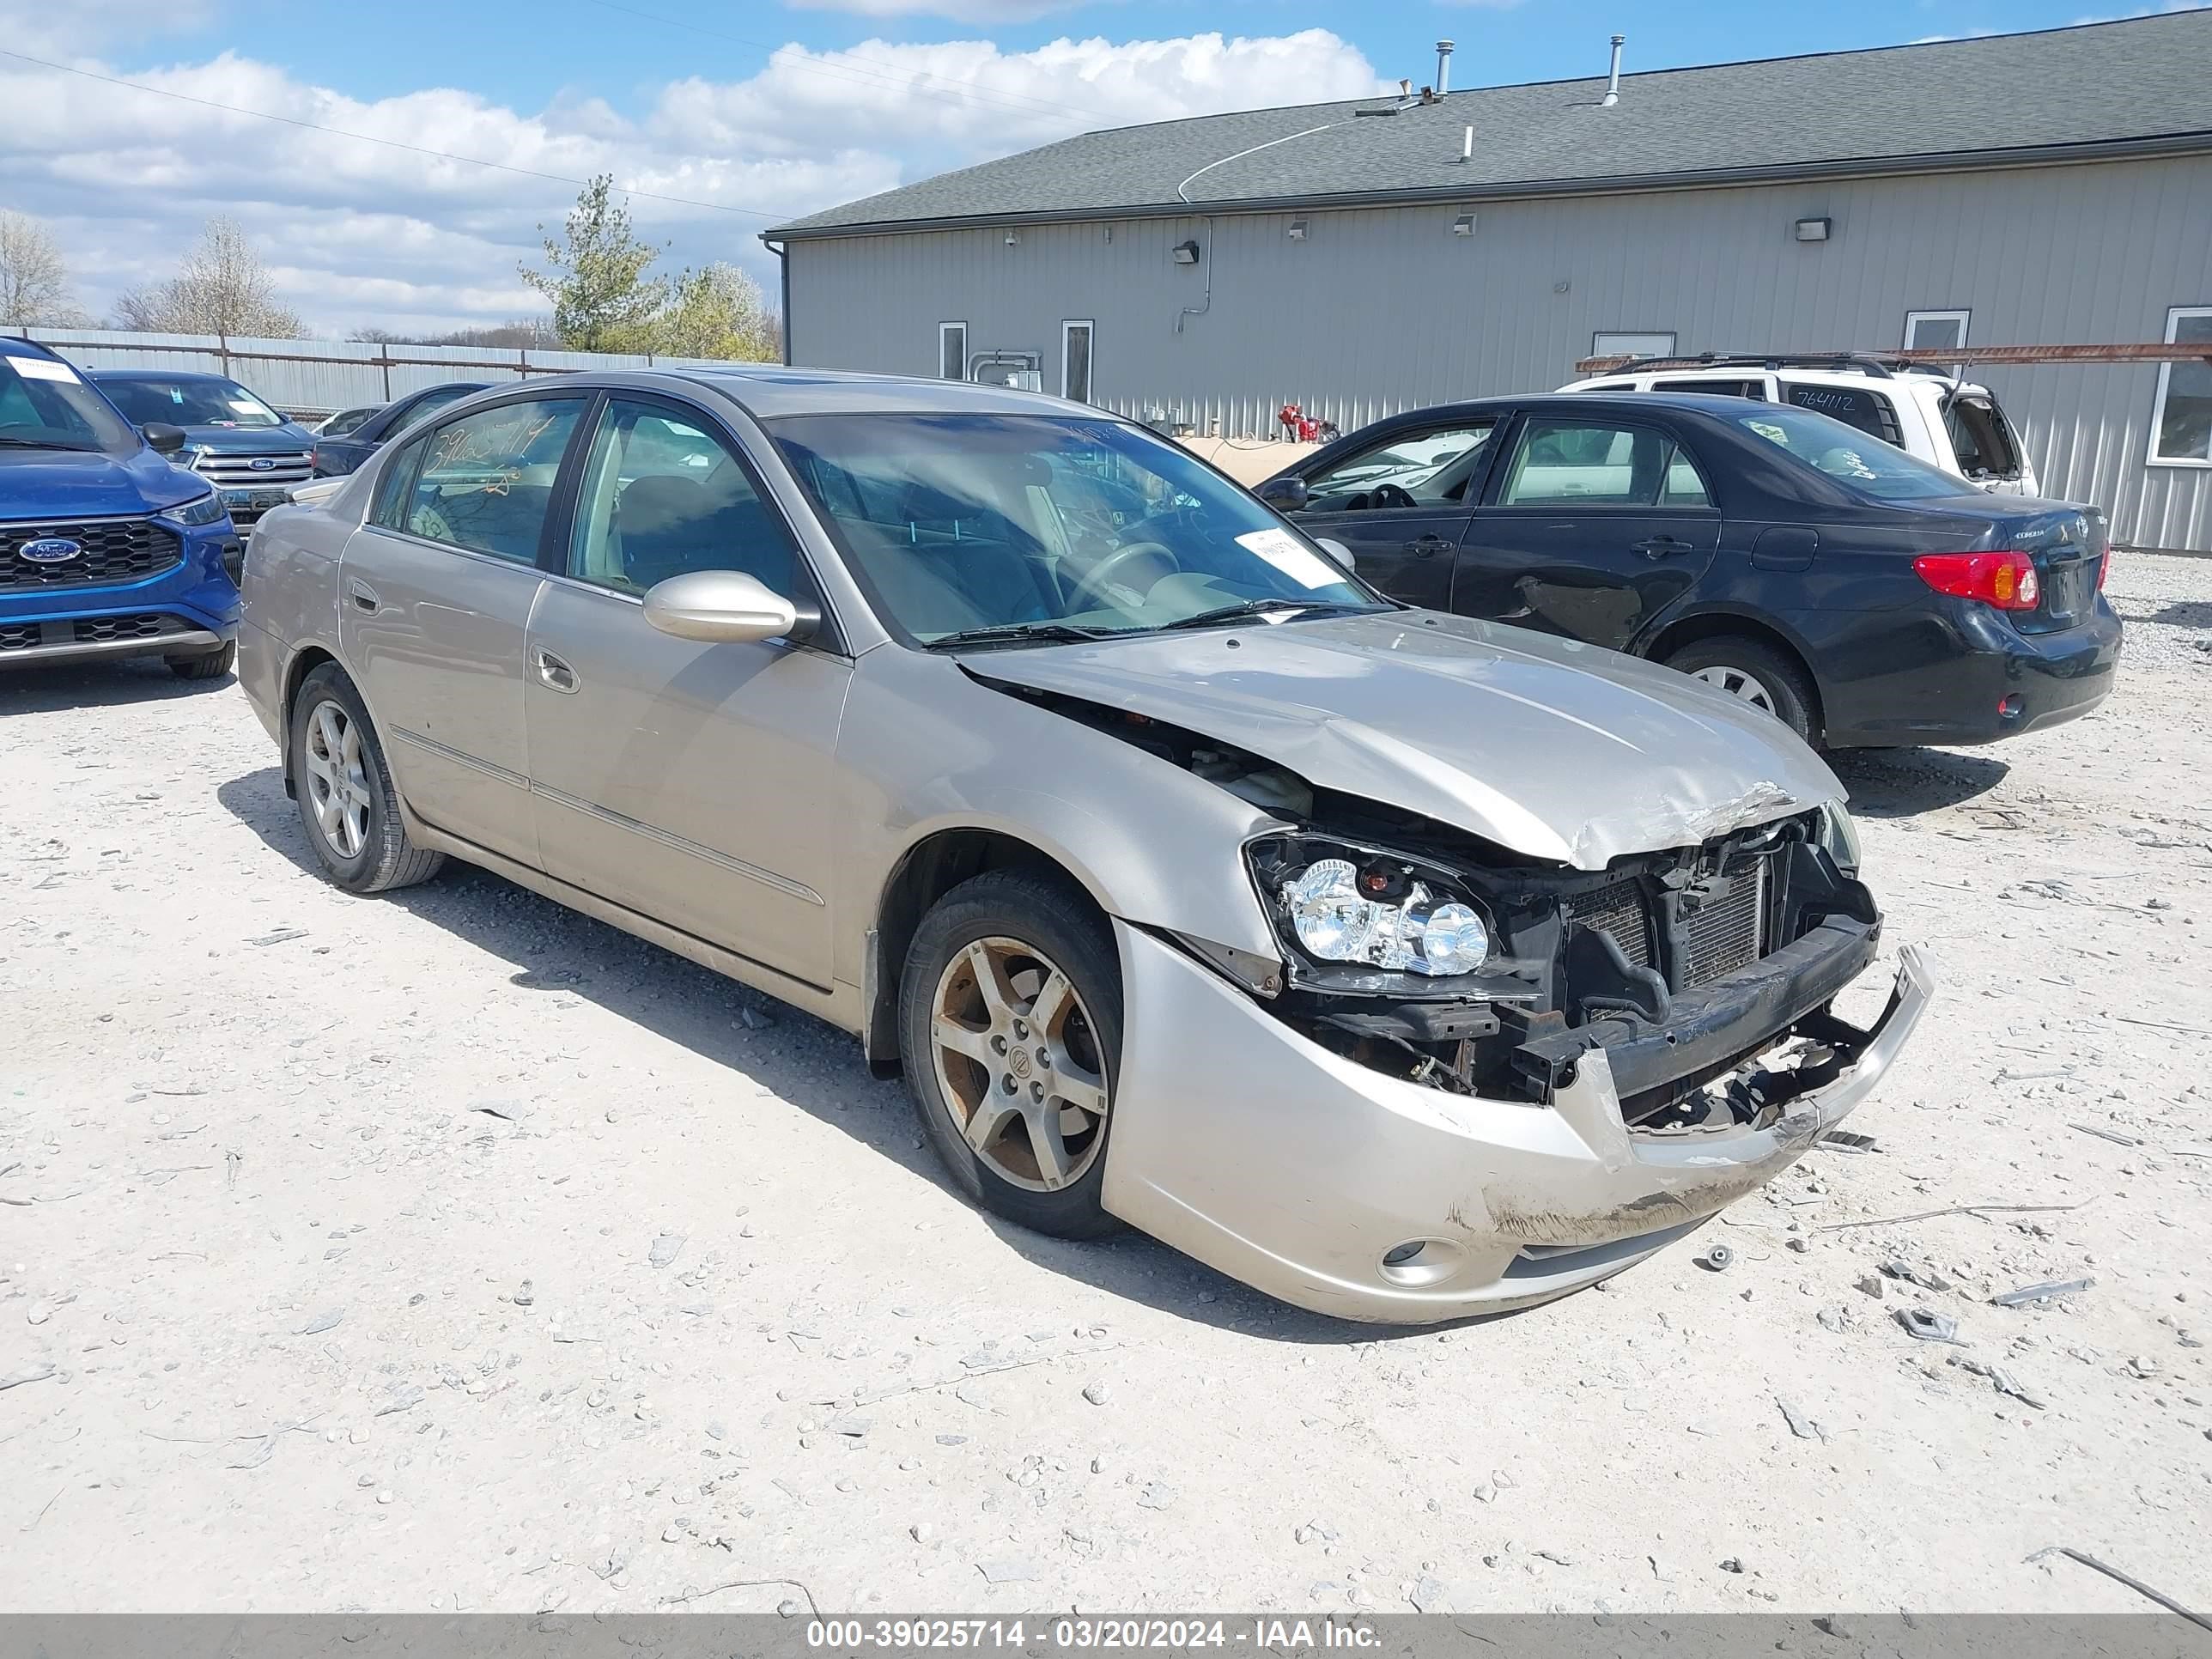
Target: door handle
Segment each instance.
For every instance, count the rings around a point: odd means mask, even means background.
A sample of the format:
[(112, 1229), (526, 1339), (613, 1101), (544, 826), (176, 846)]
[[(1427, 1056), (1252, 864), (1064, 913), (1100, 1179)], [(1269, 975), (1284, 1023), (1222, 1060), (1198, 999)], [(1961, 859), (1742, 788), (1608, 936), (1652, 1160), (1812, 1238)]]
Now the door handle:
[(533, 648), (532, 658), (538, 677), (543, 684), (558, 692), (572, 695), (580, 689), (580, 682), (572, 667), (562, 659), (541, 647)]
[(1693, 550), (1692, 543), (1669, 536), (1661, 535), (1632, 544), (1631, 547), (1648, 559), (1656, 561), (1662, 558)]
[(1431, 532), (1404, 544), (1404, 550), (1419, 557), (1430, 557), (1439, 552), (1449, 550), (1456, 544), (1448, 538)]
[(346, 585), (348, 594), (356, 609), (373, 615), (380, 610), (380, 599), (374, 590), (357, 579), (349, 579)]

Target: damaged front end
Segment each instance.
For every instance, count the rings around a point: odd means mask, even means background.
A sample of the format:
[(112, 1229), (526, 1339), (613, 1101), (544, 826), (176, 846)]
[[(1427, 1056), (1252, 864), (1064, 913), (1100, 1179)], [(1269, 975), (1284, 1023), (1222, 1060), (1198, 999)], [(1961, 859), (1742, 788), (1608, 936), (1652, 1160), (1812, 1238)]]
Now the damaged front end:
[[(1623, 856), (1599, 872), (1574, 871), (1522, 858), (1449, 828), (1353, 802), (1328, 802), (1328, 825), (1259, 838), (1246, 848), (1256, 888), (1284, 942), (1288, 973), (1269, 1010), (1336, 1053), (1386, 1073), (1460, 1093), (1549, 1104), (1594, 1048), (1606, 1050), (1626, 1122), (1653, 1130), (1771, 1122), (1790, 1098), (1855, 1054), (1866, 1038), (1825, 1012), (1830, 1000), (1872, 962), (1879, 944), (1880, 915), (1869, 890), (1843, 867), (1835, 816), (1814, 811), (1723, 835), (1696, 847)], [(1409, 972), (1375, 936), (1390, 932), (1389, 903), (1407, 894), (1473, 909), (1490, 941), (1484, 961), (1467, 973)], [(1346, 864), (1369, 911), (1315, 919), (1310, 871)], [(1804, 1054), (1770, 1052), (1803, 1038)]]

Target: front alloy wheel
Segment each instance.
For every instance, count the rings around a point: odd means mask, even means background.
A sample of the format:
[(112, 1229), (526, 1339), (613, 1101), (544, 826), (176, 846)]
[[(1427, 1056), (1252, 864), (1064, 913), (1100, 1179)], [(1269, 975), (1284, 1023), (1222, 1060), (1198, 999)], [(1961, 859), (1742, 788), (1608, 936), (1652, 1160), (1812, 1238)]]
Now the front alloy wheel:
[(901, 1052), (919, 1123), (956, 1187), (973, 1202), (1026, 1227), (1066, 1238), (1100, 1237), (1119, 1229), (1101, 1202), (1113, 1121), (1112, 1103), (1121, 1050), (1121, 991), (1119, 955), (1106, 921), (1087, 894), (1057, 872), (1004, 868), (982, 873), (951, 890), (921, 919), (902, 964), (899, 1012)]
[(1006, 937), (975, 939), (943, 967), (933, 1002), (930, 1049), (939, 1090), (968, 1146), (1004, 1181), (1029, 1191), (1055, 1192), (1082, 1178), (1103, 1150), (1109, 1097), (1092, 1018), (1068, 975), (1038, 949)]

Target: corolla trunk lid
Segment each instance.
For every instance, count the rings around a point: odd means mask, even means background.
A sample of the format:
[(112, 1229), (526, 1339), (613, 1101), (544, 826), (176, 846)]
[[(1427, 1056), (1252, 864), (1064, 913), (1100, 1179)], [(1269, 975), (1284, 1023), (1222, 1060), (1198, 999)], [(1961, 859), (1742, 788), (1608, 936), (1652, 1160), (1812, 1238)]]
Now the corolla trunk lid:
[(1617, 855), (1686, 846), (1844, 796), (1841, 784), (1810, 750), (1771, 716), (1673, 671), (1581, 643), (1423, 611), (1133, 636), (1126, 640), (963, 653), (963, 664), (979, 677), (1067, 695), (1180, 726), (1260, 755), (1320, 787), (1397, 806), (1472, 831), (1526, 855), (1599, 870)]

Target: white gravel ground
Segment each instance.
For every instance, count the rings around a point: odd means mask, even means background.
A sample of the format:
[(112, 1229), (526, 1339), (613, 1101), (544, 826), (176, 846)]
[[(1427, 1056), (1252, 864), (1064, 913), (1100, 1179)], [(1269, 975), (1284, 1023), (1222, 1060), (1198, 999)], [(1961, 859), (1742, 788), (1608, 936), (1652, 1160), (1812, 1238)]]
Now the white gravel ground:
[[(2212, 1601), (2210, 1085), (2212, 878), (2212, 562), (2121, 556), (2111, 586), (2132, 629), (2120, 691), (2095, 718), (1984, 752), (1917, 750), (1844, 762), (1893, 941), (1929, 945), (1949, 988), (1915, 1053), (1851, 1124), (1880, 1150), (1819, 1152), (1768, 1194), (1596, 1294), (1446, 1333), (1383, 1334), (1286, 1311), (1141, 1239), (1078, 1249), (997, 1226), (951, 1197), (916, 1139), (901, 1088), (870, 1080), (848, 1038), (490, 877), (462, 870), (394, 898), (354, 900), (313, 876), (270, 746), (234, 687), (184, 688), (157, 667), (36, 672), (0, 680), (0, 1609), (266, 1610), (759, 1609), (1287, 1608), (2137, 1610), (2131, 1592), (2040, 1547), (2072, 1544), (2198, 1606)], [(1890, 1316), (1921, 1305), (1956, 1319), (1961, 1346), (1916, 1342)], [(2094, 1287), (2045, 1306), (1994, 1307), (1992, 1292), (2087, 1277)], [(1974, 1204), (2055, 1207), (1849, 1224)], [(1737, 1251), (1725, 1273), (1692, 1260), (1718, 1239)]]

